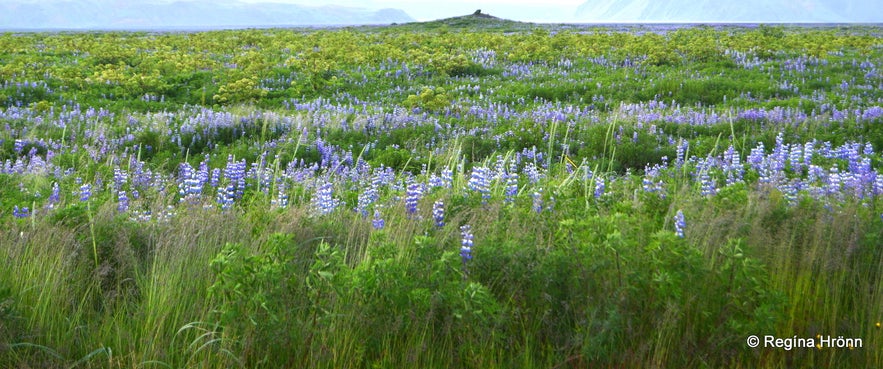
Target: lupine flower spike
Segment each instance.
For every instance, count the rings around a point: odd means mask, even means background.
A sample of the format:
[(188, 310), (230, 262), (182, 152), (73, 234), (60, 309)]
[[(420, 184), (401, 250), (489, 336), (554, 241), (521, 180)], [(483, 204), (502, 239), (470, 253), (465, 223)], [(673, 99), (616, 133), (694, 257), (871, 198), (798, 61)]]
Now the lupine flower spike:
[(372, 222), (373, 227), (378, 230), (383, 229), (385, 225), (385, 222), (383, 218), (382, 220), (381, 214), (379, 210), (375, 210), (374, 212), (374, 216)]
[(675, 231), (678, 237), (683, 238), (685, 237), (684, 231), (685, 227), (685, 220), (683, 212), (679, 209), (674, 218), (675, 222)]
[(445, 215), (444, 204), (442, 200), (438, 200), (433, 203), (432, 215), (436, 226), (440, 228), (445, 225), (444, 218)]
[(460, 227), (462, 237), (461, 242), (460, 254), (462, 261), (464, 265), (464, 274), (466, 271), (467, 264), (472, 258), (473, 236), (470, 225), (464, 225)]

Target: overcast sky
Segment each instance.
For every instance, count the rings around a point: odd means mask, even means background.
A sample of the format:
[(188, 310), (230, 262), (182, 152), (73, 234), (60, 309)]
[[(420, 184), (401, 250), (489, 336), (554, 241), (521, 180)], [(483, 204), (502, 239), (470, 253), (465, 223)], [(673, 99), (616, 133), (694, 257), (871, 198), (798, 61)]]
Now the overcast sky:
[(383, 8), (395, 8), (403, 10), (409, 15), (419, 21), (425, 21), (469, 14), (480, 8), (484, 13), (503, 18), (531, 22), (572, 22), (577, 8), (584, 0), (483, 0), (477, 1), (455, 0), (335, 0), (331, 1), (315, 0), (240, 0), (247, 2), (277, 2), (292, 3), (311, 6), (321, 6), (331, 4), (374, 9)]

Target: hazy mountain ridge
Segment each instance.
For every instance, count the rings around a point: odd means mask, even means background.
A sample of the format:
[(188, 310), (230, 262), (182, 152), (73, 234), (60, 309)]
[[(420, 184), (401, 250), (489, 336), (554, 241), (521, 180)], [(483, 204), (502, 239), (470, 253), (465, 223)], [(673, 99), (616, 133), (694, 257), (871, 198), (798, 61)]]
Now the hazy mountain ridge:
[(185, 1), (134, 3), (116, 0), (64, 0), (60, 1), (0, 3), (0, 28), (14, 29), (150, 29), (172, 27), (238, 27), (261, 26), (317, 25), (382, 24), (415, 21), (400, 9), (387, 9), (373, 10), (358, 8), (333, 6), (311, 7), (293, 4), (273, 3), (245, 3), (228, 0), (193, 0)]
[(588, 0), (578, 7), (575, 18), (579, 21), (598, 22), (698, 22), (721, 23), (732, 22), (831, 23), (872, 23), (883, 22), (883, 2), (855, 0), (745, 0), (738, 2), (725, 2), (718, 0)]

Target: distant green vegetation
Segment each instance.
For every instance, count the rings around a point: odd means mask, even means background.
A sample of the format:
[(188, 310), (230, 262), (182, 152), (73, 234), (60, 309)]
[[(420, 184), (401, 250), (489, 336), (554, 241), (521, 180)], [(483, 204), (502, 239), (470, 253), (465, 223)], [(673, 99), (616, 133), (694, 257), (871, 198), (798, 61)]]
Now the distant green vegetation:
[[(424, 23), (336, 29), (275, 29), (176, 33), (0, 33), (0, 368), (369, 368), (758, 367), (883, 367), (883, 199), (883, 30), (877, 27), (619, 26), (537, 25), (474, 15)], [(768, 347), (765, 336), (787, 339), (792, 348)], [(852, 346), (829, 347), (827, 337), (842, 338)], [(761, 337), (760, 347), (748, 347), (751, 334)]]

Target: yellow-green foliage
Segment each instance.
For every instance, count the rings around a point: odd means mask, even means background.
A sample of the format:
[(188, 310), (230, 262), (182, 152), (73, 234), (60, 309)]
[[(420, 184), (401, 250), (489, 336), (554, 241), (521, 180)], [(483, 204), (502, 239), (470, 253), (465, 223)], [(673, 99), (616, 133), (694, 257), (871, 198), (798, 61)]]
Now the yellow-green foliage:
[(247, 102), (252, 102), (257, 99), (267, 95), (267, 91), (259, 88), (258, 83), (254, 78), (242, 78), (238, 80), (230, 82), (220, 87), (217, 94), (212, 97), (218, 103)]
[(451, 98), (446, 93), (445, 89), (440, 87), (434, 88), (428, 87), (424, 87), (419, 95), (412, 94), (408, 96), (404, 103), (405, 106), (412, 108), (419, 108), (432, 111), (440, 111), (450, 106), (451, 102)]

